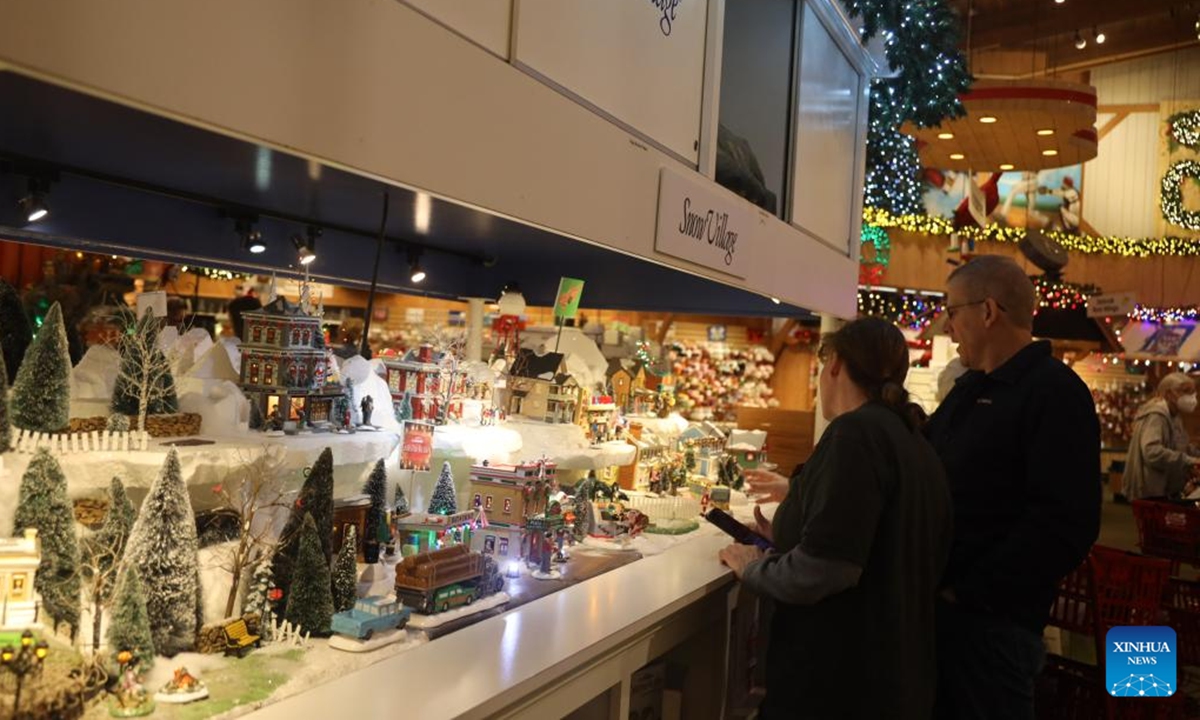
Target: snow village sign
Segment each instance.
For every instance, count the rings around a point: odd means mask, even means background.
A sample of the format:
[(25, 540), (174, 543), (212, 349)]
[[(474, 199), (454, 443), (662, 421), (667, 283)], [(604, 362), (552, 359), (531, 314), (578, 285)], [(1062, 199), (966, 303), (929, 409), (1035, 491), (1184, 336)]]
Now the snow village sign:
[(740, 199), (664, 166), (661, 170), (655, 247), (657, 251), (679, 258), (740, 278), (746, 278), (750, 257), (749, 238), (754, 212)]

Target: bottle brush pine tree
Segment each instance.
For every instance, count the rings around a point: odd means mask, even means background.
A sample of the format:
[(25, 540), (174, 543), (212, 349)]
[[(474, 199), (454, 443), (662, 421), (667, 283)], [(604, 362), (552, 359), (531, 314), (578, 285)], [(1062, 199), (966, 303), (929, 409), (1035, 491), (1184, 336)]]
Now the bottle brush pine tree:
[(41, 559), (35, 579), (35, 588), (42, 598), (43, 612), (57, 624), (68, 623), (74, 632), (80, 619), (80, 594), (81, 586), (79, 570), (80, 556), (72, 505), (67, 494), (67, 481), (58, 462), (44, 447), (35, 454), (21, 480), (14, 522), (14, 533), (19, 536), (28, 528), (36, 528), (41, 542)]
[(103, 613), (101, 609), (109, 603), (128, 539), (136, 518), (136, 511), (129, 499), (119, 478), (113, 477), (110, 484), (109, 508), (102, 526), (94, 535), (85, 539), (82, 551), (84, 556), (84, 578), (90, 590), (93, 616), (93, 641), (99, 643)]
[(105, 429), (107, 432), (120, 433), (125, 433), (130, 431), (130, 424), (128, 416), (120, 413), (111, 413), (106, 420)]
[[(328, 563), (332, 558), (333, 498), (333, 461), (331, 449), (326, 447), (309, 471), (280, 537), (280, 545), (274, 556), (273, 572), (276, 585), (283, 591), (283, 598), (285, 602), (289, 592), (295, 565), (299, 554), (300, 534), (305, 514), (311, 515), (316, 526), (320, 531), (318, 535), (322, 553)], [(283, 608), (276, 606), (277, 613)]]
[(450, 515), (457, 512), (456, 490), (450, 464), (447, 460), (443, 465), (429, 504), (428, 512), (432, 514)]
[(138, 567), (145, 585), (147, 606), (150, 616), (154, 644), (158, 653), (169, 657), (191, 649), (195, 644), (200, 598), (197, 533), (195, 519), (176, 450), (171, 447), (164, 464), (146, 496), (128, 542), (123, 568)]
[(0, 454), (12, 450), (12, 435), (8, 415), (8, 376), (3, 355), (0, 353)]
[(410, 513), (410, 505), (408, 500), (400, 483), (397, 482), (394, 495), (392, 510), (394, 516), (402, 516)]
[(15, 378), (10, 409), (12, 424), (30, 431), (57, 432), (68, 426), (71, 363), (61, 309), (58, 303), (53, 303), (36, 337), (29, 345)]
[(364, 561), (369, 564), (378, 562), (381, 544), (387, 540), (387, 524), (386, 471), (383, 459), (379, 459), (363, 487), (363, 493), (370, 497), (370, 506), (368, 510), (363, 538)]
[(332, 588), (334, 608), (335, 613), (352, 609), (357, 598), (357, 535), (356, 526), (349, 525), (336, 559), (332, 571)]
[(7, 368), (5, 380), (9, 384), (13, 383), (32, 337), (30, 324), (19, 295), (13, 286), (0, 279), (0, 354)]
[(275, 587), (272, 571), (272, 557), (268, 554), (264, 554), (256, 564), (250, 585), (243, 603), (242, 615), (257, 614), (259, 618), (259, 635), (266, 639), (270, 639), (270, 629), (274, 615), (271, 600), (271, 592)]
[(287, 594), (284, 618), (314, 636), (326, 636), (330, 634), (330, 626), (334, 607), (329, 566), (321, 545), (318, 529), (311, 515), (306, 512), (302, 521), (293, 581)]
[(138, 666), (144, 670), (152, 666), (155, 655), (155, 649), (144, 587), (137, 567), (128, 567), (121, 574), (112, 608), (106, 639), (108, 653), (116, 666), (115, 656), (123, 650), (130, 650), (138, 660)]

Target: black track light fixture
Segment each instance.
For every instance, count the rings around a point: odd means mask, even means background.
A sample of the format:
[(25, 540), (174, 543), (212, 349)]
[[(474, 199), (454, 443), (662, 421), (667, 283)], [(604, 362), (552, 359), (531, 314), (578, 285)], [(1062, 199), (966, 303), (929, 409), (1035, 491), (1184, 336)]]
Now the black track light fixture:
[(1087, 45), (1087, 41), (1082, 35), (1078, 29), (1077, 29), (1075, 33), (1073, 42), (1074, 46), (1077, 50), (1081, 50), (1085, 49)]
[(420, 259), (423, 251), (419, 248), (409, 248), (407, 252), (408, 263), (410, 268), (410, 279), (412, 283), (418, 284), (426, 280), (427, 274), (421, 266)]
[(258, 220), (257, 216), (242, 216), (235, 219), (235, 229), (241, 239), (242, 248), (253, 254), (262, 254), (267, 248), (266, 244), (263, 239), (262, 234), (254, 225)]
[(315, 251), (316, 239), (320, 237), (322, 233), (321, 229), (313, 225), (309, 225), (306, 229), (304, 236), (298, 234), (293, 236), (292, 240), (299, 254), (299, 263), (302, 265), (308, 265), (315, 261), (317, 257)]
[(38, 222), (48, 216), (50, 208), (45, 198), (49, 191), (51, 182), (49, 178), (37, 175), (31, 175), (28, 180), (28, 194), (20, 200), (19, 203), (28, 223)]

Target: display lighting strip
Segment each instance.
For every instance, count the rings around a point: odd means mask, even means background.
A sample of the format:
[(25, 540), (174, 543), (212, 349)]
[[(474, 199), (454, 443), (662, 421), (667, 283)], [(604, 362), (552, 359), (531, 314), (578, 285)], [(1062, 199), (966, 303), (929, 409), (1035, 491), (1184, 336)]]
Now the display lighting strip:
[(1134, 310), (1128, 316), (1131, 321), (1165, 324), (1200, 320), (1200, 306), (1169, 307), (1165, 308), (1150, 307), (1136, 305)]
[[(1096, 236), (1051, 230), (1044, 233), (1067, 249), (1086, 254), (1107, 254), (1140, 258), (1161, 256), (1200, 257), (1200, 240), (1180, 237), (1142, 238), (1111, 236)], [(985, 228), (971, 227), (955, 229), (951, 220), (923, 215), (907, 215), (897, 216), (879, 208), (865, 207), (863, 215), (863, 222), (887, 228), (898, 228), (907, 232), (931, 235), (948, 235), (956, 233), (965, 238), (976, 241), (1017, 242), (1026, 235), (1026, 229), (990, 225)]]

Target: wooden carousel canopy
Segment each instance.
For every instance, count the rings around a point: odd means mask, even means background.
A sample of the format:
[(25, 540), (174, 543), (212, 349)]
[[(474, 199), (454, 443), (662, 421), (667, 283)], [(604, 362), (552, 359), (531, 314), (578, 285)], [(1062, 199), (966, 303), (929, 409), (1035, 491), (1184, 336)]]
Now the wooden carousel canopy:
[(1096, 90), (1088, 85), (1049, 79), (1010, 81), (995, 80), (977, 81), (961, 99), (967, 112), (964, 117), (943, 122), (939, 127), (919, 129), (909, 124), (901, 129), (916, 138), (920, 160), (925, 167), (965, 171), (984, 171), (1039, 170), (1080, 164), (1096, 157), (1098, 140), (1095, 128), (1096, 112)]

